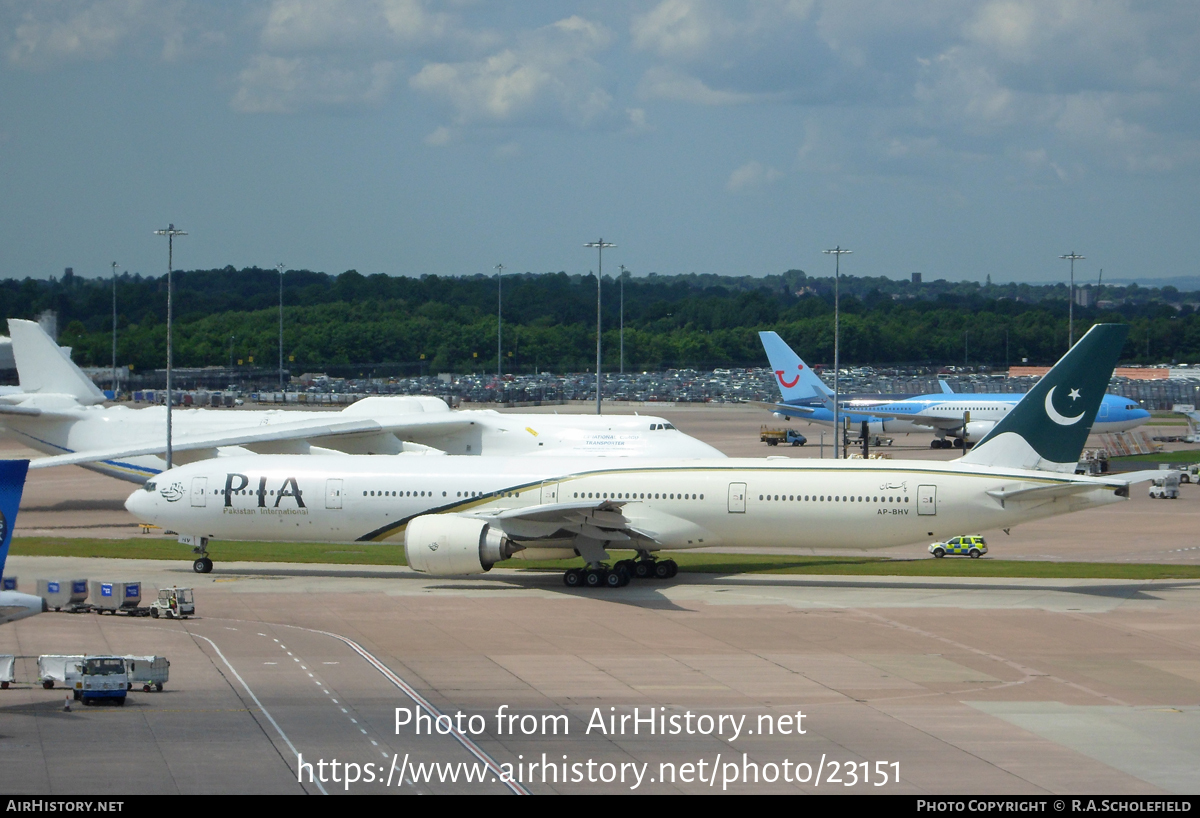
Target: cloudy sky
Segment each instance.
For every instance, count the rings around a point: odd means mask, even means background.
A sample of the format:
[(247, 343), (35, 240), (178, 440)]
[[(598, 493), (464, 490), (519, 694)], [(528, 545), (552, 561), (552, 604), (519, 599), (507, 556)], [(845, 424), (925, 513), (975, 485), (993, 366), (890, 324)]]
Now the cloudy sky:
[(839, 243), (853, 249), (842, 269), (858, 274), (1045, 281), (1068, 273), (1060, 253), (1081, 252), (1080, 279), (1197, 275), (1200, 184), (1200, 5), (1191, 0), (1134, 3), (1117, 0), (836, 0), (629, 0), (498, 3), (452, 0), (277, 0), (273, 2), (197, 2), (186, 0), (0, 0), (0, 276), (106, 274), (113, 259), (130, 272), (165, 270), (166, 242), (150, 232), (171, 222), (191, 233), (176, 244), (177, 267), (256, 265), (414, 275), (558, 270), (586, 273), (597, 261), (581, 244), (601, 237), (619, 246), (605, 253), (605, 270), (762, 274), (797, 268), (828, 274), (833, 262), (819, 251)]

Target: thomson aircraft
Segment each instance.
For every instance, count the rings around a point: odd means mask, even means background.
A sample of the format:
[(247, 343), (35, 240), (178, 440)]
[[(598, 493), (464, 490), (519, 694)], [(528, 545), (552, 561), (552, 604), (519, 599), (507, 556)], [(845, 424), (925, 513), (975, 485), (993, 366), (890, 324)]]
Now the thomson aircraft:
[[(491, 410), (452, 411), (439, 397), (377, 397), (363, 399), (338, 412), (317, 411), (180, 409), (173, 412), (173, 460), (175, 464), (222, 456), (257, 453), (286, 453), (311, 455), (362, 454), (638, 456), (675, 456), (687, 458), (725, 458), (722, 452), (680, 431), (659, 416), (504, 414)], [(31, 469), (74, 464), (137, 484), (164, 470), (166, 446), (166, 407), (103, 406), (104, 395), (34, 321), (8, 320), (22, 392), (0, 398), (0, 417), (10, 437), (50, 456), (31, 461)]]
[[(130, 496), (125, 506), (137, 519), (173, 530), (199, 554), (193, 568), (202, 574), (213, 569), (207, 550), (212, 540), (303, 541), (358, 544), (403, 539), (410, 568), (438, 576), (483, 573), (502, 561), (583, 557), (587, 566), (564, 573), (566, 585), (620, 586), (633, 576), (671, 577), (676, 564), (655, 556), (668, 551), (717, 546), (857, 548), (890, 546), (998, 528), (1127, 499), (1131, 482), (1157, 475), (1076, 477), (1074, 469), (1126, 335), (1126, 325), (1096, 325), (968, 454), (954, 461), (743, 459), (692, 461), (680, 459), (583, 460), (560, 458), (406, 458), (256, 456), (204, 461), (167, 471)], [(608, 548), (633, 549), (638, 557), (610, 566)]]
[[(4, 570), (27, 472), (28, 460), (0, 460), (0, 577), (4, 576)], [(42, 597), (11, 591), (0, 590), (0, 624), (4, 624), (44, 612), (49, 608)]]
[[(860, 398), (842, 402), (838, 418), (846, 417), (853, 433), (860, 435), (863, 421), (868, 423), (868, 434), (934, 432), (931, 448), (962, 447), (983, 438), (997, 423), (1011, 412), (1024, 395), (1017, 393), (955, 393), (942, 381), (942, 394), (926, 394), (898, 400)], [(825, 426), (833, 426), (832, 391), (775, 332), (760, 332), (760, 337), (783, 398), (773, 411), (780, 417), (794, 417)], [(1091, 431), (1098, 434), (1128, 431), (1147, 422), (1151, 415), (1134, 400), (1106, 393), (1097, 408)]]

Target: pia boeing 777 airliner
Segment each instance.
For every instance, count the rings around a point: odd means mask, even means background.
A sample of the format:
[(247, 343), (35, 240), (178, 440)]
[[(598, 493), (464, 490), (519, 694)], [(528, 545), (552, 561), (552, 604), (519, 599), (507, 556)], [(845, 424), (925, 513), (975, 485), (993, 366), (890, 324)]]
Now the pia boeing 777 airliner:
[[(507, 559), (556, 559), (580, 554), (588, 565), (565, 573), (567, 585), (623, 585), (631, 575), (672, 576), (675, 563), (655, 558), (659, 552), (711, 546), (884, 547), (977, 530), (993, 529), (1119, 501), (1128, 497), (1130, 484), (1158, 472), (1118, 477), (1084, 477), (1073, 473), (1094, 415), (1126, 337), (1125, 325), (1096, 325), (972, 451), (954, 462), (774, 459), (581, 461), (558, 458), (408, 458), (256, 456), (206, 461), (168, 471), (132, 494), (125, 505), (138, 519), (174, 530), (197, 551), (196, 572), (212, 571), (207, 549), (212, 540), (376, 542), (403, 537), (410, 567), (438, 576), (480, 573)], [(636, 550), (638, 558), (609, 567), (609, 547)]]

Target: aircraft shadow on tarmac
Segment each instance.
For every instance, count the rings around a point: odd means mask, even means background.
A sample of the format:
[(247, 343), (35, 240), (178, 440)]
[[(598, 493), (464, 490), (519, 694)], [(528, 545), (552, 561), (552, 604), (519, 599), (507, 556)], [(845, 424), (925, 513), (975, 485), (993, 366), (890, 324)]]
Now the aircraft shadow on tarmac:
[[(27, 512), (95, 511), (112, 511), (121, 512), (125, 511), (125, 499), (92, 499), (85, 498), (79, 499), (65, 500), (54, 504), (20, 505), (20, 511)], [(121, 523), (131, 527), (134, 523)]]
[[(390, 571), (366, 571), (350, 567), (346, 569), (290, 568), (243, 568), (223, 570), (217, 567), (210, 576), (217, 578), (275, 578), (296, 577), (362, 579), (385, 579), (429, 583), (429, 590), (475, 591), (540, 590), (569, 596), (593, 598), (627, 605), (668, 610), (686, 610), (662, 596), (658, 590), (681, 586), (744, 588), (883, 590), (904, 590), (926, 592), (967, 591), (1039, 593), (1064, 593), (1103, 598), (1152, 601), (1162, 599), (1156, 592), (1200, 589), (1200, 580), (1165, 581), (1161, 580), (1126, 581), (1114, 584), (1018, 584), (999, 578), (994, 581), (964, 582), (875, 581), (841, 578), (794, 578), (790, 576), (774, 578), (763, 574), (715, 574), (685, 573), (673, 580), (635, 580), (624, 588), (581, 589), (563, 587), (559, 571), (537, 571), (512, 573), (465, 581), (450, 580), (442, 584), (427, 575), (404, 570)], [(179, 573), (191, 573), (181, 568)]]

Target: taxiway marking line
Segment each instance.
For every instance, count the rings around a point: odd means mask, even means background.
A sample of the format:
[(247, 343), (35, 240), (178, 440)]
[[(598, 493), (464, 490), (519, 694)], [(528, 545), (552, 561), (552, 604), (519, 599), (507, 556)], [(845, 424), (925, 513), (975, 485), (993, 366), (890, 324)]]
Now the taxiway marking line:
[[(232, 665), (212, 639), (191, 631), (192, 636), (203, 639), (211, 645), (221, 659), (274, 728), (299, 761), (300, 755), (295, 746), (273, 717), (261, 702), (249, 686)], [(313, 782), (324, 796), (329, 794), (315, 776)]]

